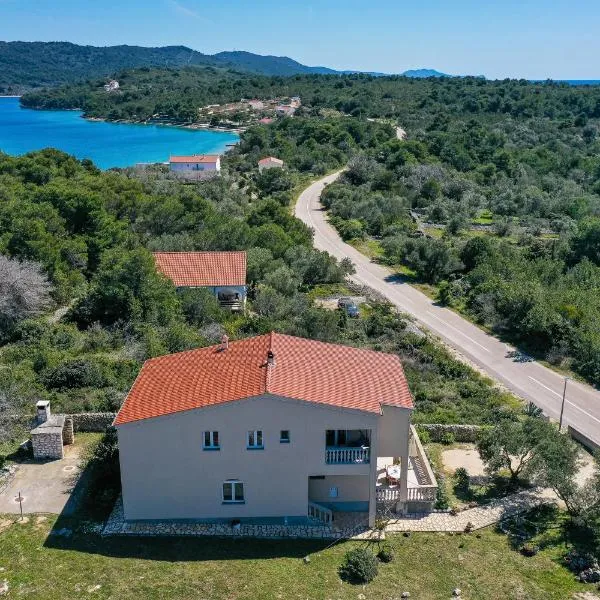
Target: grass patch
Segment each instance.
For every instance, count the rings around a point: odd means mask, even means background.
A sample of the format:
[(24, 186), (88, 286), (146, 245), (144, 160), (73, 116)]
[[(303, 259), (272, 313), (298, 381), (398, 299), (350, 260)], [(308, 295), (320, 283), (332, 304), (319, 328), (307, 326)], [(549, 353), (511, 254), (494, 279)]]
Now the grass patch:
[[(40, 523), (32, 517), (27, 524), (12, 524), (0, 536), (0, 553), (5, 576), (15, 596), (48, 600), (86, 596), (93, 592), (93, 598), (146, 598), (150, 600), (175, 597), (248, 600), (285, 599), (355, 599), (360, 592), (367, 599), (398, 599), (403, 591), (410, 591), (411, 597), (427, 600), (449, 598), (453, 587), (459, 587), (469, 600), (492, 600), (510, 598), (526, 598), (530, 600), (563, 600), (578, 591), (588, 589), (561, 565), (560, 559), (565, 549), (561, 541), (545, 546), (535, 557), (527, 558), (513, 550), (506, 535), (488, 529), (474, 535), (413, 534), (409, 537), (391, 536), (386, 543), (396, 556), (393, 562), (379, 565), (379, 574), (372, 583), (360, 587), (339, 580), (338, 569), (347, 551), (367, 545), (363, 542), (341, 543), (326, 549), (327, 543), (312, 541), (241, 540), (200, 538), (102, 538), (94, 534), (77, 532), (70, 538), (47, 535), (54, 524), (53, 517)], [(307, 565), (302, 559), (306, 554), (312, 557)], [(377, 552), (377, 544), (370, 547)]]
[(379, 262), (383, 259), (385, 254), (380, 242), (381, 241), (371, 238), (365, 238), (361, 239), (355, 238), (347, 242), (357, 250), (374, 262)]

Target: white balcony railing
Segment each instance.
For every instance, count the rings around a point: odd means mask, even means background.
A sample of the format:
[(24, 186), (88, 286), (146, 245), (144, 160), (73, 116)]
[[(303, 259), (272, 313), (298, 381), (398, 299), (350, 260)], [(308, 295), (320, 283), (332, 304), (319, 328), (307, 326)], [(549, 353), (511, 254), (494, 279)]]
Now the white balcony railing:
[[(409, 487), (407, 490), (407, 501), (432, 502), (436, 501), (437, 486), (429, 486)], [(376, 498), (377, 502), (395, 502), (400, 500), (400, 491), (399, 487), (391, 488), (385, 488), (383, 487), (376, 490)]]
[(351, 447), (329, 446), (331, 447), (326, 447), (325, 460), (327, 464), (368, 464), (370, 461), (370, 448), (365, 446), (361, 447)]
[(333, 512), (329, 509), (316, 503), (308, 501), (308, 517), (319, 521), (325, 524), (329, 525), (333, 520)]

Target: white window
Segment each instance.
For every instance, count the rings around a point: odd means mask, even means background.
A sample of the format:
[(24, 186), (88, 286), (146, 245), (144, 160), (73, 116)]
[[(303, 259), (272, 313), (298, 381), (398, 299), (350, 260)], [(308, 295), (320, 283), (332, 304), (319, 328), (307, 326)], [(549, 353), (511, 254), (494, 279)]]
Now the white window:
[(263, 442), (263, 434), (262, 430), (252, 430), (248, 431), (247, 442), (247, 449), (264, 449)]
[(288, 430), (281, 430), (280, 433), (280, 443), (290, 443), (290, 431)]
[(244, 491), (243, 482), (236, 480), (228, 480), (223, 483), (223, 503), (244, 503)]
[(219, 431), (205, 431), (203, 437), (203, 449), (208, 450), (216, 450), (220, 449), (219, 440)]

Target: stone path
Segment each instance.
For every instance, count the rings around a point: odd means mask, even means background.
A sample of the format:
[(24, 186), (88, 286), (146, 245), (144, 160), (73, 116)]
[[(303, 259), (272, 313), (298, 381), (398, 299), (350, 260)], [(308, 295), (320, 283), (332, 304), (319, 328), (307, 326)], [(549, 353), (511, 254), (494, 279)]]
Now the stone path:
[(294, 525), (262, 524), (241, 524), (236, 527), (226, 523), (212, 523), (167, 521), (137, 522), (128, 523), (123, 520), (122, 500), (119, 498), (102, 531), (102, 536), (204, 536), (227, 537), (285, 538), (330, 539), (368, 539), (379, 534), (368, 529), (363, 518), (356, 521), (348, 520), (341, 520), (342, 526), (338, 527), (315, 524)]
[[(139, 522), (131, 523), (124, 522), (121, 498), (119, 498), (102, 532), (103, 536), (202, 536), (330, 539), (382, 539), (386, 536), (375, 530), (369, 530), (361, 517), (340, 519), (340, 526), (310, 525), (242, 524), (236, 528), (226, 523)], [(428, 514), (411, 516), (389, 520), (384, 533), (390, 534), (408, 531), (435, 532), (463, 532), (470, 522), (472, 530), (484, 528), (498, 521), (502, 518), (526, 511), (553, 498), (545, 490), (535, 489), (528, 491), (524, 491), (454, 515), (447, 512), (436, 512)]]
[(420, 516), (406, 517), (389, 521), (385, 531), (389, 533), (409, 531), (434, 532), (463, 532), (470, 522), (472, 530), (480, 529), (496, 523), (502, 518), (526, 511), (552, 499), (543, 489), (535, 489), (517, 493), (501, 499), (495, 500), (486, 505), (466, 510), (453, 515), (448, 512), (436, 512)]

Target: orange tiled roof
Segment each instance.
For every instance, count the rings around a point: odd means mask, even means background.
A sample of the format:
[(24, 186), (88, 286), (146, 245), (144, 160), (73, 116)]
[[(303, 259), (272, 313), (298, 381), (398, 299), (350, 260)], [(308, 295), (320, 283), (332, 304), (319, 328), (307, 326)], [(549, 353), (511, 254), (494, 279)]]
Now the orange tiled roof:
[(273, 162), (279, 164), (283, 164), (282, 160), (271, 156), (258, 160), (258, 164), (262, 165), (263, 164), (268, 164)]
[(218, 155), (191, 155), (187, 156), (170, 156), (170, 163), (216, 163), (220, 156)]
[[(178, 412), (206, 407), (265, 394), (270, 394), (343, 408), (379, 413), (381, 404), (409, 408), (413, 407), (412, 398), (399, 357), (394, 355), (273, 333), (229, 343), (228, 349), (222, 350), (217, 345), (150, 359), (143, 366), (115, 420), (116, 425)], [(267, 366), (267, 354), (270, 349), (274, 355), (274, 366)]]
[(246, 285), (246, 251), (236, 251), (233, 252), (153, 252), (158, 269), (178, 287)]

